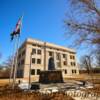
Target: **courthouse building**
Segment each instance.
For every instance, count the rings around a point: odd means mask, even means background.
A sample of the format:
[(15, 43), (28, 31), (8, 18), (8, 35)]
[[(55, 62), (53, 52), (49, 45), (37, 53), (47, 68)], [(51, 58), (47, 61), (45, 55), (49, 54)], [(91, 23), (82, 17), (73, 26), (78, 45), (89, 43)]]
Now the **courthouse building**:
[(20, 47), (18, 51), (18, 57), (17, 64), (18, 62), (17, 71), (17, 77), (27, 79), (29, 78), (29, 73), (31, 74), (31, 78), (33, 78), (38, 79), (40, 71), (49, 70), (50, 70), (49, 65), (50, 67), (49, 63), (51, 58), (53, 58), (55, 67), (55, 70), (61, 70), (62, 72), (63, 77), (72, 76), (76, 74), (79, 74), (79, 70), (77, 66), (76, 55), (76, 54), (75, 50), (61, 46), (50, 43), (37, 40), (29, 38), (20, 46)]

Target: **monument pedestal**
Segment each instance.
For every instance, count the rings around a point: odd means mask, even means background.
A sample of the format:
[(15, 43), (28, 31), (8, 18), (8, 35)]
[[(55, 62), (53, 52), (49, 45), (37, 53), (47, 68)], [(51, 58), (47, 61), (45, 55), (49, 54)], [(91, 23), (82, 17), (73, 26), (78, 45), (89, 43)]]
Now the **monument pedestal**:
[(41, 71), (40, 74), (39, 79), (39, 83), (47, 84), (54, 83), (63, 83), (62, 71), (57, 71), (53, 70), (49, 71), (51, 70), (47, 71)]

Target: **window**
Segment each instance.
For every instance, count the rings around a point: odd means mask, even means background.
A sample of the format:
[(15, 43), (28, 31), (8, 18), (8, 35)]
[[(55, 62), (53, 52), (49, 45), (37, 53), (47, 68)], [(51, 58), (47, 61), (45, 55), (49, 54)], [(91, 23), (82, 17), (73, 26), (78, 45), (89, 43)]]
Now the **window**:
[(63, 54), (63, 58), (66, 58), (66, 54)]
[(49, 52), (49, 56), (52, 56), (54, 54), (51, 52)]
[(20, 67), (20, 61), (18, 64), (18, 67)]
[(37, 54), (41, 54), (41, 50), (39, 50), (38, 49)]
[(57, 67), (61, 67), (60, 62), (57, 62)]
[(31, 75), (35, 75), (35, 69), (31, 69)]
[(71, 62), (71, 66), (73, 66), (73, 62)]
[(75, 56), (71, 55), (70, 54), (70, 59), (75, 59)]
[(51, 47), (50, 49), (52, 49)]
[(73, 56), (73, 59), (75, 59), (75, 56)]
[(67, 74), (67, 70), (65, 70), (65, 74)]
[(41, 45), (38, 45), (38, 47), (41, 47)]
[(40, 73), (40, 69), (37, 69), (37, 75), (41, 74)]
[(71, 66), (76, 66), (76, 63), (75, 62), (71, 62)]
[(17, 78), (23, 78), (23, 70), (17, 70)]
[(76, 66), (76, 64), (77, 63), (73, 62), (73, 65)]
[(24, 59), (22, 59), (21, 62), (22, 66), (24, 63)]
[(67, 62), (65, 61), (64, 60), (63, 65), (67, 65)]
[(32, 54), (36, 54), (36, 49), (32, 49)]
[(37, 64), (41, 64), (41, 59), (37, 59)]
[(21, 58), (21, 54), (19, 54), (18, 59), (20, 59)]
[(76, 70), (72, 70), (72, 73), (76, 73)]
[(36, 44), (32, 44), (32, 46), (36, 46)]
[(72, 55), (70, 55), (70, 59), (72, 59)]
[(22, 53), (22, 56), (25, 55), (25, 49)]
[(56, 56), (57, 60), (60, 60), (60, 53), (57, 53)]
[(32, 58), (32, 63), (36, 64), (35, 63), (35, 58)]

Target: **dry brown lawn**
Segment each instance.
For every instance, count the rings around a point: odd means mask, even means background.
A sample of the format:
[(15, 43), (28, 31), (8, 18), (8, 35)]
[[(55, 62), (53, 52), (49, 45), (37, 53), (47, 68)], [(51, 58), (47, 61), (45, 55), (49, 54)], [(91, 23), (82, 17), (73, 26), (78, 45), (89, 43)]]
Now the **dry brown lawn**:
[[(62, 92), (47, 94), (42, 94), (38, 92), (28, 92), (30, 91), (24, 92), (22, 91), (17, 88), (14, 90), (10, 89), (9, 86), (5, 85), (7, 86), (1, 86), (0, 89), (0, 100), (75, 100), (73, 98), (69, 96)], [(82, 90), (88, 93), (92, 93), (90, 92), (97, 93), (99, 96), (100, 94), (100, 85), (97, 86), (92, 89), (88, 89)]]
[(15, 93), (17, 94), (14, 93), (12, 94), (5, 94), (1, 96), (0, 95), (0, 100), (74, 100), (74, 99), (68, 96), (61, 93), (57, 93), (55, 94), (56, 93), (45, 95), (38, 93)]
[(0, 79), (0, 86), (3, 86), (9, 83), (9, 79)]
[(83, 89), (83, 91), (85, 91), (87, 93), (95, 93), (100, 96), (100, 84), (96, 86), (93, 87), (95, 88)]
[(27, 92), (29, 91), (25, 92), (24, 92), (18, 89), (14, 90), (8, 89), (6, 89), (2, 87), (2, 91), (0, 93), (0, 100), (74, 100), (72, 97), (68, 96), (63, 93), (58, 93), (46, 94), (42, 94), (38, 92)]
[[(9, 83), (9, 79), (3, 79), (1, 80), (0, 78), (0, 100), (75, 100), (73, 98), (69, 96), (64, 94), (65, 93), (57, 93), (47, 94), (49, 95), (42, 94), (38, 92), (31, 92), (33, 93), (28, 92), (24, 92), (18, 89), (14, 90), (14, 91), (10, 89), (9, 88), (7, 84)], [(89, 92), (93, 92), (98, 94), (99, 96), (100, 94), (100, 80), (99, 79), (100, 75), (96, 75), (98, 76), (95, 76), (95, 78), (98, 77), (98, 79), (95, 79), (94, 82), (95, 84), (99, 84), (97, 86), (92, 89), (87, 89), (83, 91), (86, 91), (88, 93)], [(85, 77), (87, 76), (85, 75), (86, 76), (83, 75), (82, 77), (77, 76), (76, 78), (66, 78), (67, 81), (68, 79), (71, 80), (84, 80), (83, 76)], [(89, 81), (91, 81), (90, 79)]]

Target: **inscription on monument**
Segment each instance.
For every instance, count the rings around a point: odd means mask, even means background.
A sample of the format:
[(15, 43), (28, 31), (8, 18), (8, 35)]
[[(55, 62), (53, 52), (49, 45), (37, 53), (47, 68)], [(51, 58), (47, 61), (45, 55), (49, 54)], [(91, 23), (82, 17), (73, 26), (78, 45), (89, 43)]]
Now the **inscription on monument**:
[(63, 81), (62, 72), (60, 71), (41, 71), (40, 73), (39, 82), (42, 83), (46, 84), (53, 83), (62, 83)]

